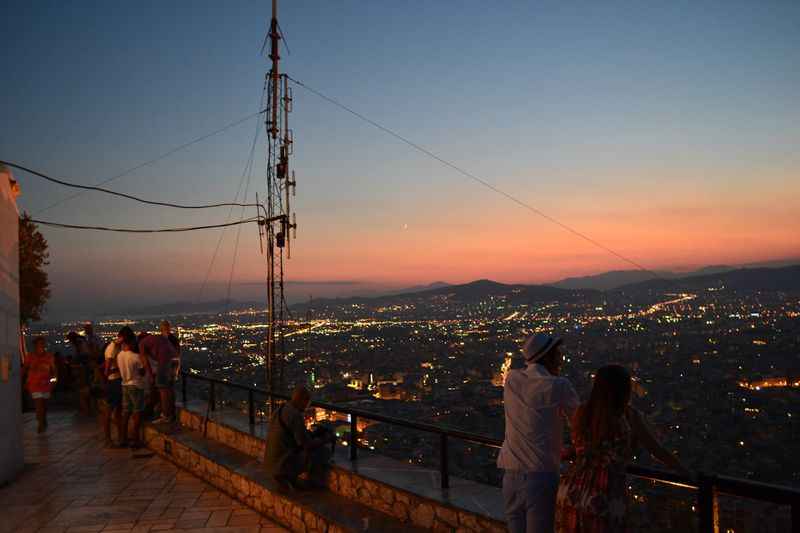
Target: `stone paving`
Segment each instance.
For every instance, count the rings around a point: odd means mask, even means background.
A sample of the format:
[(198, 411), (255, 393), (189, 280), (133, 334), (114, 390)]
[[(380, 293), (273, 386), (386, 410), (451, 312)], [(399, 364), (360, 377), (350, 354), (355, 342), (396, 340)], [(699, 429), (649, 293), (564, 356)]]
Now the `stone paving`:
[(0, 532), (39, 532), (46, 533), (99, 532), (196, 531), (206, 533), (275, 533), (288, 531), (220, 492), (208, 484), (145, 449), (134, 455), (129, 449), (109, 450), (103, 448), (100, 432), (95, 421), (72, 412), (50, 412), (48, 433), (37, 435), (35, 419), (32, 414), (25, 414), (25, 469), (15, 481), (0, 490)]

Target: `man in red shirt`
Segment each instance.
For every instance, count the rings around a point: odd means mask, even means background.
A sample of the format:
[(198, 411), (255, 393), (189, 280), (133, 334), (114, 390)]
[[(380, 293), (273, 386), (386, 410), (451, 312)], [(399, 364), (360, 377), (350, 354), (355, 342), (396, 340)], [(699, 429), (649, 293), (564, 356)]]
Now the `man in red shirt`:
[(35, 404), (38, 426), (37, 430), (40, 434), (47, 429), (47, 403), (49, 399), (56, 373), (55, 363), (53, 354), (46, 351), (46, 342), (43, 336), (34, 338), (34, 352), (27, 355), (24, 366), (26, 388), (30, 393)]
[(165, 320), (160, 323), (160, 335), (148, 335), (142, 339), (139, 344), (140, 353), (148, 357), (156, 368), (155, 375), (155, 385), (159, 392), (162, 414), (155, 422), (174, 421), (175, 417), (175, 408), (174, 385), (179, 363), (180, 348), (178, 339), (171, 332), (171, 325), (169, 321)]

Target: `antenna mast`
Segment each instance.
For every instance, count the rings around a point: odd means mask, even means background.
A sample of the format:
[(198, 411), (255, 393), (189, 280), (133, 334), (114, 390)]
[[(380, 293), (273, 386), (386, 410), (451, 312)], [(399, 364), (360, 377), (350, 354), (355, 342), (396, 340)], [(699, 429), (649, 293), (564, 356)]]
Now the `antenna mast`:
[[(288, 84), (288, 78), (279, 71), (281, 33), (277, 18), (277, 0), (272, 0), (272, 15), (269, 32), (271, 69), (267, 75), (268, 96), (267, 101), (268, 110), (266, 114), (267, 146), (267, 209), (268, 213), (266, 230), (267, 250), (267, 297), (268, 331), (266, 360), (267, 386), (270, 393), (283, 387), (283, 366), (285, 355), (277, 353), (278, 341), (283, 338), (285, 304), (283, 276), (284, 248), (288, 259), (290, 255), (290, 229), (296, 235), (296, 221), (290, 208), (290, 197), (294, 196), (296, 180), (289, 170), (289, 157), (292, 153), (293, 136), (289, 126), (288, 117), (292, 107), (292, 91)], [(269, 405), (271, 414), (274, 403), (271, 396)]]

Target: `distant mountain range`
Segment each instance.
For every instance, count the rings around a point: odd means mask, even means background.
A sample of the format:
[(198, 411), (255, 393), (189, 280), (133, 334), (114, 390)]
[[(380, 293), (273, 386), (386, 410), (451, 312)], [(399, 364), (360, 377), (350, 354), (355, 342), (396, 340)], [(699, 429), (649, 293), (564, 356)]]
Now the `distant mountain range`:
[(789, 292), (800, 291), (800, 264), (787, 267), (779, 268), (746, 268), (713, 274), (695, 275), (672, 280), (664, 279), (653, 279), (620, 287), (616, 290), (623, 292), (631, 292), (647, 290), (658, 290), (676, 288), (683, 288), (691, 290), (699, 290), (714, 287), (724, 287), (728, 289), (747, 291), (784, 291)]
[(714, 265), (688, 272), (655, 271), (651, 272), (639, 270), (625, 270), (611, 271), (594, 275), (567, 278), (551, 284), (550, 286), (567, 289), (593, 289), (606, 291), (632, 284), (657, 279), (664, 279), (671, 280), (723, 273), (741, 269), (778, 268), (800, 264), (800, 259), (792, 259), (748, 264), (735, 266), (721, 265)]
[(181, 301), (140, 307), (126, 310), (126, 315), (147, 317), (152, 316), (168, 316), (183, 315), (203, 313), (214, 313), (225, 312), (229, 310), (253, 306), (265, 306), (266, 302), (248, 302), (222, 299), (210, 301), (192, 302)]
[[(419, 291), (394, 293), (380, 296), (319, 299), (311, 303), (314, 309), (362, 304), (373, 306), (395, 305), (413, 302), (423, 299), (427, 300), (438, 297), (446, 297), (448, 301), (469, 304), (485, 300), (488, 296), (506, 296), (506, 303), (513, 304), (559, 301), (584, 300), (594, 298), (600, 299), (603, 295), (597, 290), (577, 290), (563, 289), (544, 285), (505, 284), (486, 279), (482, 279), (464, 284), (443, 286)], [(298, 311), (304, 311), (309, 306), (305, 302), (291, 307)]]
[(421, 292), (431, 290), (443, 288), (452, 286), (450, 284), (442, 281), (438, 281), (425, 285), (421, 285), (409, 287), (405, 288), (406, 289), (394, 290), (386, 293), (383, 295), (390, 295)]
[[(721, 265), (710, 266), (685, 274), (663, 271), (652, 273), (637, 271), (613, 271), (591, 276), (571, 278), (547, 285), (505, 284), (486, 279), (455, 285), (439, 281), (426, 285), (414, 286), (377, 295), (315, 299), (311, 304), (313, 308), (363, 303), (374, 305), (390, 305), (421, 298), (446, 296), (453, 301), (464, 302), (480, 301), (489, 296), (510, 295), (509, 303), (553, 301), (589, 300), (602, 298), (602, 291), (608, 291), (630, 294), (659, 290), (679, 289), (696, 290), (714, 286), (731, 288), (737, 290), (763, 290), (800, 291), (800, 264), (777, 268), (737, 268)], [(248, 307), (264, 307), (266, 302), (223, 300), (199, 302), (181, 301), (126, 310), (125, 316), (169, 316), (221, 312)], [(306, 310), (309, 303), (298, 303), (291, 307), (298, 311)]]
[[(220, 313), (250, 307), (265, 308), (267, 301), (244, 301), (220, 299), (196, 302), (180, 301), (143, 306), (125, 310), (125, 316), (149, 317)], [(442, 281), (424, 285), (414, 286), (375, 295), (370, 297), (379, 297), (426, 291), (451, 286)], [(316, 299), (312, 303), (326, 302), (330, 299)]]
[[(478, 302), (489, 296), (506, 296), (508, 303), (584, 300), (603, 299), (603, 291), (591, 288), (563, 288), (550, 285), (505, 284), (486, 279), (463, 284), (446, 286), (412, 292), (404, 292), (380, 296), (322, 299), (313, 301), (313, 307), (338, 306), (357, 304), (382, 305), (394, 305), (423, 298), (428, 299), (439, 296), (446, 296), (449, 300), (457, 302)], [(620, 294), (644, 294), (653, 290), (700, 290), (711, 287), (724, 287), (736, 290), (793, 291), (800, 292), (800, 265), (779, 268), (754, 268), (734, 269), (718, 266), (708, 267), (695, 271), (690, 276), (650, 279), (616, 286), (609, 291)], [(306, 309), (308, 304), (298, 304), (292, 307), (299, 310)], [(596, 277), (615, 278), (615, 273), (607, 273)], [(625, 281), (625, 276), (617, 276), (616, 281)]]
[(554, 287), (568, 289), (590, 289), (606, 291), (615, 289), (623, 286), (655, 279), (676, 279), (698, 275), (711, 274), (716, 274), (730, 271), (736, 268), (721, 265), (707, 267), (686, 273), (679, 273), (667, 271), (619, 270), (581, 277), (566, 278), (550, 285)]

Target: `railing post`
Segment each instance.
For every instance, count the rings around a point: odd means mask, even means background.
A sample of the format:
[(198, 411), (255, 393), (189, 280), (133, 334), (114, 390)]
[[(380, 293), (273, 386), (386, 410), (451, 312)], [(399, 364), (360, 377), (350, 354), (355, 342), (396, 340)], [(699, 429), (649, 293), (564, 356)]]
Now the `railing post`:
[(182, 398), (183, 408), (187, 410), (187, 378), (188, 374), (186, 372), (182, 372), (181, 378), (182, 378), (181, 382)]
[(444, 489), (449, 489), (449, 459), (448, 436), (444, 433), (440, 433), (440, 466), (441, 488)]
[(350, 414), (350, 440), (349, 444), (350, 446), (350, 460), (354, 462), (357, 458), (357, 449), (358, 445), (357, 440), (357, 416), (354, 414)]
[(699, 533), (719, 533), (718, 512), (718, 504), (715, 490), (713, 477), (705, 474), (699, 474), (698, 506), (699, 512), (698, 529)]
[(210, 409), (211, 411), (215, 411), (216, 404), (215, 393), (215, 384), (214, 380), (209, 382), (210, 386), (209, 401), (210, 405)]
[(253, 393), (252, 389), (248, 389), (248, 406), (249, 423), (252, 427), (255, 425), (255, 410)]

